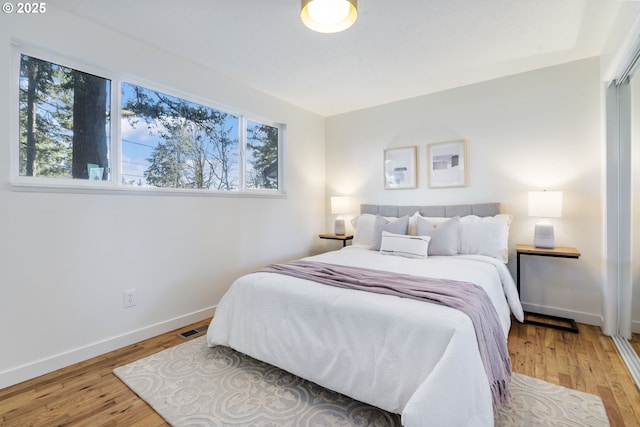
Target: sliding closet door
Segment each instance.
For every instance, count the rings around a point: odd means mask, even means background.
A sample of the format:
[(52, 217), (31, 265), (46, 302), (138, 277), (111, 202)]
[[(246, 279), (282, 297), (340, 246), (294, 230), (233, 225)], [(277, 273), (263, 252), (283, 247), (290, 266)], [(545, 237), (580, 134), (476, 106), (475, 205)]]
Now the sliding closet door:
[(625, 78), (622, 83), (614, 82), (608, 87), (606, 100), (607, 134), (606, 161), (606, 245), (607, 273), (606, 284), (603, 295), (604, 332), (609, 335), (626, 337), (628, 340), (631, 336), (631, 292), (632, 288), (631, 247), (632, 238), (631, 197), (631, 142), (631, 95), (629, 79)]
[(631, 330), (640, 334), (640, 73), (636, 72), (632, 77), (630, 84), (630, 93), (631, 115), (630, 113), (631, 129), (631, 165), (630, 169), (631, 177), (631, 187), (630, 191), (632, 211), (631, 216), (632, 220), (631, 229), (631, 272), (632, 288), (630, 313), (631, 321)]
[(605, 333), (630, 339), (632, 331), (640, 333), (640, 73), (636, 73), (640, 49), (634, 63), (628, 67), (626, 72), (607, 89), (607, 257), (608, 261), (607, 288), (604, 295)]

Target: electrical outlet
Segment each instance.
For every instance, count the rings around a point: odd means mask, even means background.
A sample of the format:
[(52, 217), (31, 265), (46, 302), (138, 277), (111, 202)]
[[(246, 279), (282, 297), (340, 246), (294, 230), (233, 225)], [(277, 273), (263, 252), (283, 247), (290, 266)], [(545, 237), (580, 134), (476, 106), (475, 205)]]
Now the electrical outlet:
[(123, 292), (123, 305), (125, 308), (132, 307), (136, 305), (136, 291), (135, 289), (131, 289)]

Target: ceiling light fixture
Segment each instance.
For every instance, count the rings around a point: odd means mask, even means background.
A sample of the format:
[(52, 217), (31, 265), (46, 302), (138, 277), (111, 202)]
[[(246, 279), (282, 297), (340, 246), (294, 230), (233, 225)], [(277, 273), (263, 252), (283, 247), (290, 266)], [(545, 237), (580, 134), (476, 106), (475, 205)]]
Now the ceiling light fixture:
[(306, 26), (312, 30), (324, 33), (333, 33), (345, 30), (353, 25), (357, 19), (357, 0), (301, 0), (301, 19)]

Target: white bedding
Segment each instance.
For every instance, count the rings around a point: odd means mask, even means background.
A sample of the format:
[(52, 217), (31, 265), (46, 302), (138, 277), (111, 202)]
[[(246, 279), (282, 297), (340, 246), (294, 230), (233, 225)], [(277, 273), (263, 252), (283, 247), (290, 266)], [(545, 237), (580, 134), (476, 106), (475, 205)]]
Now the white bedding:
[[(471, 319), (459, 311), (439, 305), (403, 298), (339, 288), (273, 273), (252, 273), (238, 279), (221, 300), (207, 334), (208, 345), (225, 345), (323, 386), (394, 413), (401, 413), (404, 426), (493, 426), (493, 411), (489, 384), (479, 353)], [(506, 337), (510, 326), (510, 310), (519, 321), (523, 315), (513, 280), (504, 264), (490, 257), (474, 255), (413, 259), (382, 255), (378, 252), (356, 247), (347, 247), (341, 250), (306, 258), (315, 261), (472, 282), (484, 288), (496, 308)]]

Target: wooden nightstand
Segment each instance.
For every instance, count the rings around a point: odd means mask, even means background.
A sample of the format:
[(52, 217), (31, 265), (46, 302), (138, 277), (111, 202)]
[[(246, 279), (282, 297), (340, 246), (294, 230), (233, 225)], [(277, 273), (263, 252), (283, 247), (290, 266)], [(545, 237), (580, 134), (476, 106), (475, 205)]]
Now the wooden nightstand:
[[(550, 257), (571, 258), (575, 259), (579, 258), (581, 254), (576, 248), (570, 247), (556, 247), (551, 249), (539, 248), (532, 245), (522, 244), (516, 244), (517, 264), (517, 273), (516, 282), (518, 293), (520, 295), (520, 259), (521, 255), (541, 256)], [(576, 323), (574, 319), (560, 317), (535, 313), (525, 312), (525, 323), (548, 327), (571, 332), (578, 333), (579, 331)], [(527, 313), (536, 317), (545, 318), (556, 321), (569, 324), (569, 326), (553, 323), (548, 323), (527, 319)]]
[(326, 234), (320, 234), (319, 237), (323, 239), (339, 240), (343, 242), (343, 247), (345, 247), (348, 240), (352, 240), (353, 238), (353, 234), (337, 235), (333, 233), (330, 233)]

